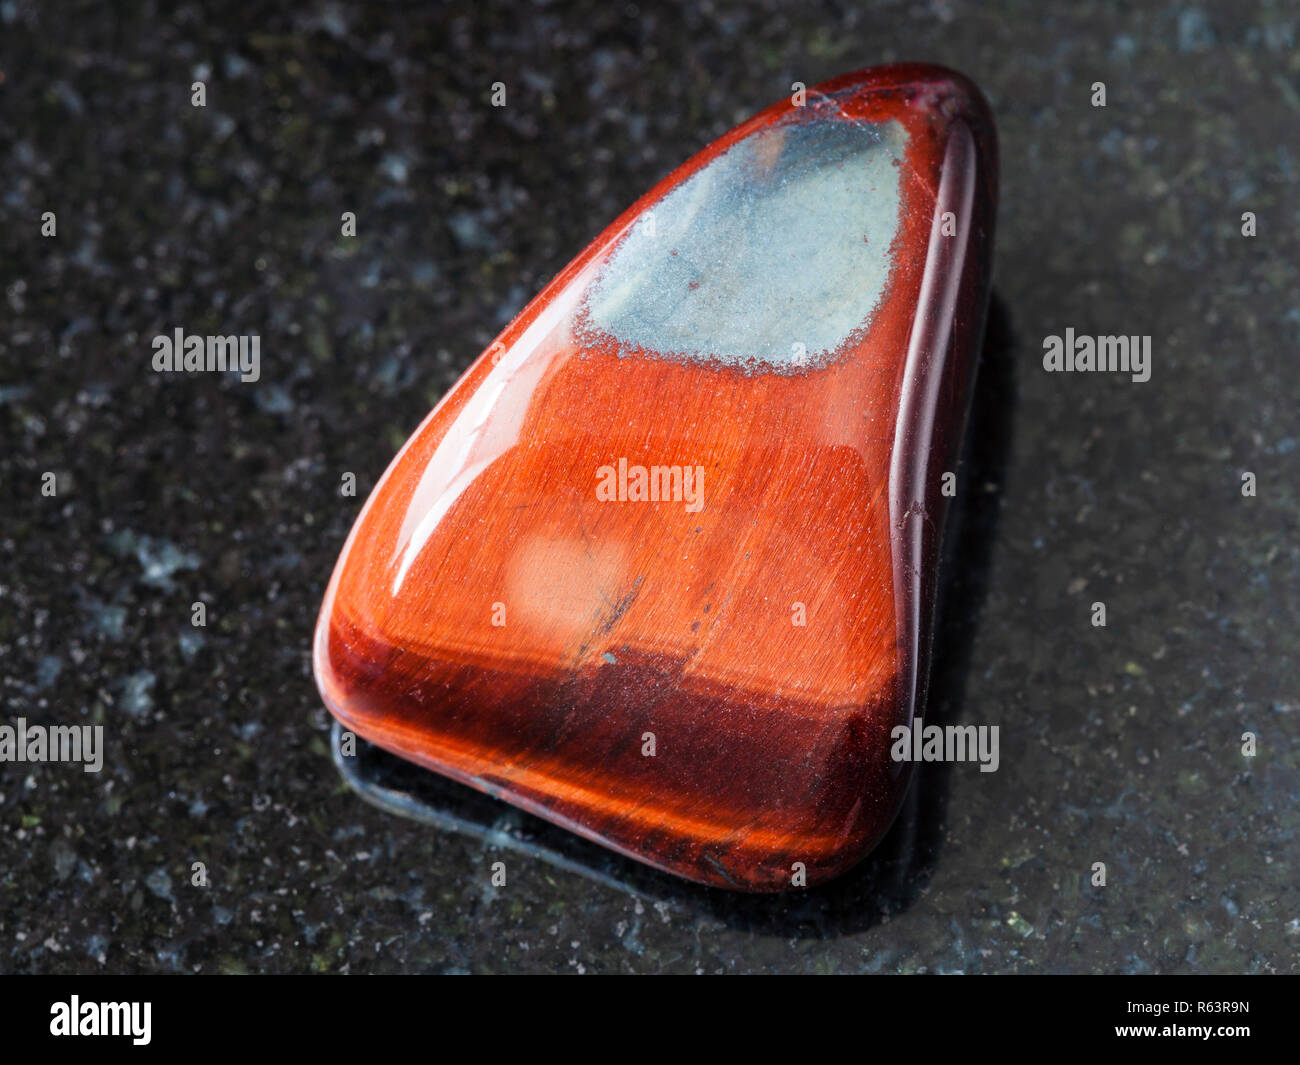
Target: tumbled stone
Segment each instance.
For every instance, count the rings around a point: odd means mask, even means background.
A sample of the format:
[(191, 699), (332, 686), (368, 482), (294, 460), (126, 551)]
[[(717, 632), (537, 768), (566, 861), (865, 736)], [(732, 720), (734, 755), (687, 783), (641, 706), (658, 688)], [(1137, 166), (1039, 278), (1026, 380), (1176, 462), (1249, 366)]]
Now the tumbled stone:
[(323, 700), (344, 725), (378, 745), (654, 866), (708, 884), (764, 892), (827, 880), (860, 860), (889, 828), (908, 784), (910, 764), (890, 760), (891, 730), (923, 712), (943, 505), (942, 476), (955, 468), (987, 302), (996, 188), (993, 118), (977, 89), (959, 75), (933, 66), (897, 65), (846, 75), (769, 108), (712, 144), (639, 199), (526, 307), (418, 428), (374, 490), (344, 547), (322, 607), (313, 658)]

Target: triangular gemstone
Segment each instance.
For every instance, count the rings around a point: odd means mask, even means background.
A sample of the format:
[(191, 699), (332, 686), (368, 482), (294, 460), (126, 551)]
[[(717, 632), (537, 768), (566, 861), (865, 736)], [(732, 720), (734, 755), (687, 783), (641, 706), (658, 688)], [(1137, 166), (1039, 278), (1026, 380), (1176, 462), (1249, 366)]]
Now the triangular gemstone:
[(324, 601), (315, 641), (315, 670), (324, 701), (345, 726), (378, 745), (664, 870), (714, 885), (766, 892), (823, 881), (856, 863), (888, 829), (907, 787), (909, 763), (891, 760), (891, 729), (910, 724), (923, 705), (946, 472), (954, 470), (987, 301), (996, 189), (993, 119), (977, 89), (959, 75), (934, 67), (901, 64), (844, 76), (761, 112), (677, 169), (616, 221), (525, 308), (413, 434), (373, 492), (344, 547)]

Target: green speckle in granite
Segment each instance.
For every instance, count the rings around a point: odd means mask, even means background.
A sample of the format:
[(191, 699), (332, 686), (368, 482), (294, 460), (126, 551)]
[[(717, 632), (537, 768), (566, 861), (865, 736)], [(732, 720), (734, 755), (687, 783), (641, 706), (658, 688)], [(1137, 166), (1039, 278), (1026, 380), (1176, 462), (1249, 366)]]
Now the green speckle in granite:
[[(933, 3), (545, 4), (521, 19), (515, 3), (371, 5), (341, 1), (262, 10), (0, 0), (0, 145), (6, 178), (0, 192), (0, 664), (4, 720), (105, 726), (106, 761), (99, 775), (66, 765), (0, 764), (0, 971), (454, 971), (675, 972), (1296, 971), (1300, 968), (1300, 527), (1298, 452), (1300, 18), (1284, 4)], [(907, 57), (942, 62), (970, 74), (994, 104), (1002, 149), (994, 314), (963, 484), (961, 567), (948, 585), (930, 718), (1001, 726), (1001, 768), (923, 766), (902, 823), (860, 870), (816, 893), (756, 901), (683, 887), (655, 901), (370, 808), (339, 782), (310, 668), (310, 639), (325, 582), (357, 510), (400, 443), (524, 302), (653, 182), (739, 120), (791, 91), (853, 68)], [(262, 337), (261, 381), (152, 373), (149, 339), (174, 329)], [(1152, 335), (1150, 382), (1042, 372), (1042, 339), (1070, 327), (1080, 333)], [(508, 107), (488, 106), (493, 81), (508, 83)], [(192, 81), (207, 82), (207, 108), (189, 105)], [(57, 213), (57, 236), (39, 236), (43, 211)], [(1107, 107), (1090, 106), (1094, 81), (1107, 83)], [(1258, 236), (1240, 235), (1244, 211), (1256, 213)], [(189, 625), (195, 601), (206, 603), (207, 627)], [(1106, 628), (1089, 624), (1095, 601), (1107, 604)], [(43, 472), (57, 474), (57, 496), (40, 495)], [(507, 862), (507, 885), (489, 884), (496, 860)], [(1242, 472), (1257, 475), (1257, 495), (1241, 496)], [(356, 213), (356, 237), (341, 236), (342, 213)]]

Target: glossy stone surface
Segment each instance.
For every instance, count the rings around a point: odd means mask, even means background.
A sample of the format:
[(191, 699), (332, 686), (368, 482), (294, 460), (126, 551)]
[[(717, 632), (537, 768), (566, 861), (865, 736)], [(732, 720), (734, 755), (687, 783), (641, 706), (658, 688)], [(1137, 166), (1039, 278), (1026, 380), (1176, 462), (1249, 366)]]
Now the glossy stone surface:
[(315, 643), (316, 677), (326, 704), (342, 723), (378, 745), (660, 868), (709, 884), (758, 891), (789, 889), (798, 862), (812, 885), (857, 862), (888, 828), (908, 784), (907, 767), (889, 760), (890, 730), (923, 707), (945, 471), (954, 470), (987, 295), (997, 168), (992, 120), (979, 93), (961, 77), (932, 66), (892, 66), (845, 76), (808, 91), (806, 106), (775, 105), (714, 143), (641, 198), (523, 310), (422, 424), (377, 486), (346, 543), (323, 603)]

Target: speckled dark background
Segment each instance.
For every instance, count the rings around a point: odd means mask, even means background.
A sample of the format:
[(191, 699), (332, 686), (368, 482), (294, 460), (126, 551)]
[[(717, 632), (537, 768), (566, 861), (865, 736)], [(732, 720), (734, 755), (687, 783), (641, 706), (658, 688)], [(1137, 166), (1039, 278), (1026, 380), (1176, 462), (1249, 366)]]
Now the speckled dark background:
[[(1146, 5), (1125, 14), (1100, 3), (654, 4), (354, 4), (168, 5), (0, 3), (0, 670), (4, 721), (104, 724), (109, 760), (97, 777), (65, 765), (0, 765), (0, 971), (1295, 971), (1300, 968), (1300, 671), (1295, 648), (1300, 599), (1297, 475), (1300, 313), (1300, 10), (1289, 4)], [(310, 678), (309, 639), (325, 581), (362, 499), (410, 431), (512, 314), (635, 196), (717, 135), (801, 82), (904, 57), (959, 67), (985, 88), (1000, 122), (1002, 175), (994, 318), (977, 409), (956, 579), (946, 593), (934, 714), (1002, 728), (1001, 769), (925, 767), (907, 823), (845, 881), (803, 896), (755, 901), (684, 886), (648, 900), (517, 855), (505, 890), (487, 885), (494, 849), (372, 810), (344, 787), (329, 760), (327, 719)], [(1148, 384), (1042, 372), (1041, 338), (1070, 326), (1082, 333), (1151, 334), (1155, 361)], [(259, 333), (262, 381), (151, 373), (151, 337), (179, 325), (194, 333)], [(211, 613), (205, 631), (190, 627), (190, 603), (202, 597)], [(208, 82), (207, 109), (189, 104), (194, 79)], [(508, 83), (508, 108), (487, 105), (496, 80)], [(57, 238), (39, 236), (42, 211), (57, 212)], [(210, 887), (189, 885), (194, 860), (207, 863)], [(1241, 757), (1243, 731), (1258, 732), (1259, 756)], [(339, 496), (343, 472), (356, 472), (361, 495)], [(360, 235), (340, 237), (339, 214), (351, 210)], [(40, 497), (45, 470), (58, 473), (58, 497)], [(1108, 864), (1108, 887), (1089, 886), (1095, 861)], [(1259, 236), (1240, 236), (1245, 210), (1257, 212)], [(1108, 606), (1106, 629), (1088, 624), (1095, 600)], [(1259, 477), (1255, 499), (1240, 494), (1245, 470)], [(1088, 101), (1097, 80), (1107, 83), (1108, 107)]]

